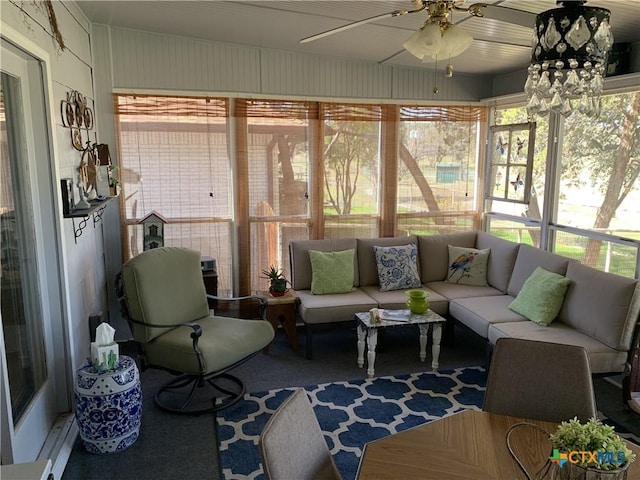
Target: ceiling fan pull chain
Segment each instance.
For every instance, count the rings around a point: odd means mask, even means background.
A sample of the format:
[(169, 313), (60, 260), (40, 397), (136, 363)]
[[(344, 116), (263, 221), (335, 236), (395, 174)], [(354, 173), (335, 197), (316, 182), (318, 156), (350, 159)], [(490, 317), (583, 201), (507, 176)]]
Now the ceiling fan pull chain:
[(439, 92), (439, 90), (437, 84), (437, 54), (435, 58), (434, 71), (434, 85), (433, 90), (432, 90), (434, 94), (438, 94)]

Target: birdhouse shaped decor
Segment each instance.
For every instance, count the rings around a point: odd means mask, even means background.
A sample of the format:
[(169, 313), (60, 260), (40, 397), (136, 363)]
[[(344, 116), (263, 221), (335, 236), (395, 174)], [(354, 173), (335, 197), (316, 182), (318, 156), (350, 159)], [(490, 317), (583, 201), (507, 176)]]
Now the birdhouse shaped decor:
[(167, 223), (166, 219), (156, 212), (152, 211), (139, 222), (143, 225), (143, 249), (144, 251), (164, 246), (164, 224)]

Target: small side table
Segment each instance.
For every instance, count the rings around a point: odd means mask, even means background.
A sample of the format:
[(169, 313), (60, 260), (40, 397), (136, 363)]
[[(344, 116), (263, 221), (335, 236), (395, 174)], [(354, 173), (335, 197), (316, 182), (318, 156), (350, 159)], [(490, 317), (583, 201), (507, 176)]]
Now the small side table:
[(142, 416), (142, 393), (138, 369), (132, 358), (121, 355), (115, 369), (104, 372), (97, 372), (90, 363), (82, 367), (77, 371), (75, 390), (75, 412), (81, 438), (87, 450), (92, 453), (110, 453), (126, 449), (137, 440)]
[[(293, 292), (289, 291), (284, 295), (279, 297), (274, 297), (267, 291), (262, 291), (257, 293), (267, 300), (266, 317), (276, 332), (278, 325), (281, 322), (284, 332), (293, 351), (297, 351), (298, 347), (296, 325), (296, 305), (299, 300)], [(262, 352), (268, 353), (268, 345)]]
[(369, 312), (356, 313), (358, 339), (357, 344), (358, 354), (357, 361), (360, 368), (364, 367), (364, 358), (365, 342), (367, 345), (367, 356), (368, 366), (367, 373), (369, 378), (373, 377), (375, 373), (374, 364), (375, 366), (377, 339), (378, 329), (382, 328), (395, 327), (403, 325), (417, 325), (419, 329), (419, 336), (420, 350), (419, 355), (422, 362), (426, 361), (426, 352), (427, 338), (430, 325), (432, 328), (432, 368), (435, 372), (439, 367), (440, 344), (442, 333), (442, 325), (445, 323), (446, 319), (429, 309), (423, 314), (410, 314), (407, 320), (387, 320), (383, 319), (378, 323), (372, 323)]

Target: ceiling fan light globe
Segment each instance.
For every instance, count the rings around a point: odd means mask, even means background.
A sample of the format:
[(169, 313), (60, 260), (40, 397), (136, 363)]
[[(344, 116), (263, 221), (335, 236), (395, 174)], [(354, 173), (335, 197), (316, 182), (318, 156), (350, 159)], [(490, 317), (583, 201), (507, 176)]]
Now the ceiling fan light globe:
[(420, 29), (412, 34), (403, 45), (404, 48), (419, 59), (436, 54), (441, 47), (442, 37), (439, 25), (436, 23), (427, 23)]
[(437, 56), (452, 58), (461, 54), (469, 48), (473, 41), (473, 37), (462, 28), (455, 25), (451, 25), (442, 33), (442, 41), (440, 51)]

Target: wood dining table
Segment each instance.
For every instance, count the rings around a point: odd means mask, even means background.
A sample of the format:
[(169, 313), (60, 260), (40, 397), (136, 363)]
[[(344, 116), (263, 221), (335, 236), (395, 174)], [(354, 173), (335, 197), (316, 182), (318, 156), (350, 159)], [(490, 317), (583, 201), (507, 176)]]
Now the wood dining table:
[[(369, 443), (365, 447), (357, 475), (357, 480), (409, 479), (432, 480), (514, 480), (527, 478), (509, 451), (506, 438), (511, 426), (518, 424), (509, 435), (512, 450), (532, 478), (542, 469), (552, 453), (552, 447), (546, 432), (554, 432), (558, 424), (554, 423), (502, 415), (474, 410), (466, 410)], [(627, 478), (632, 479), (640, 478), (640, 448), (627, 441), (628, 447), (637, 455), (639, 460), (630, 465)]]

